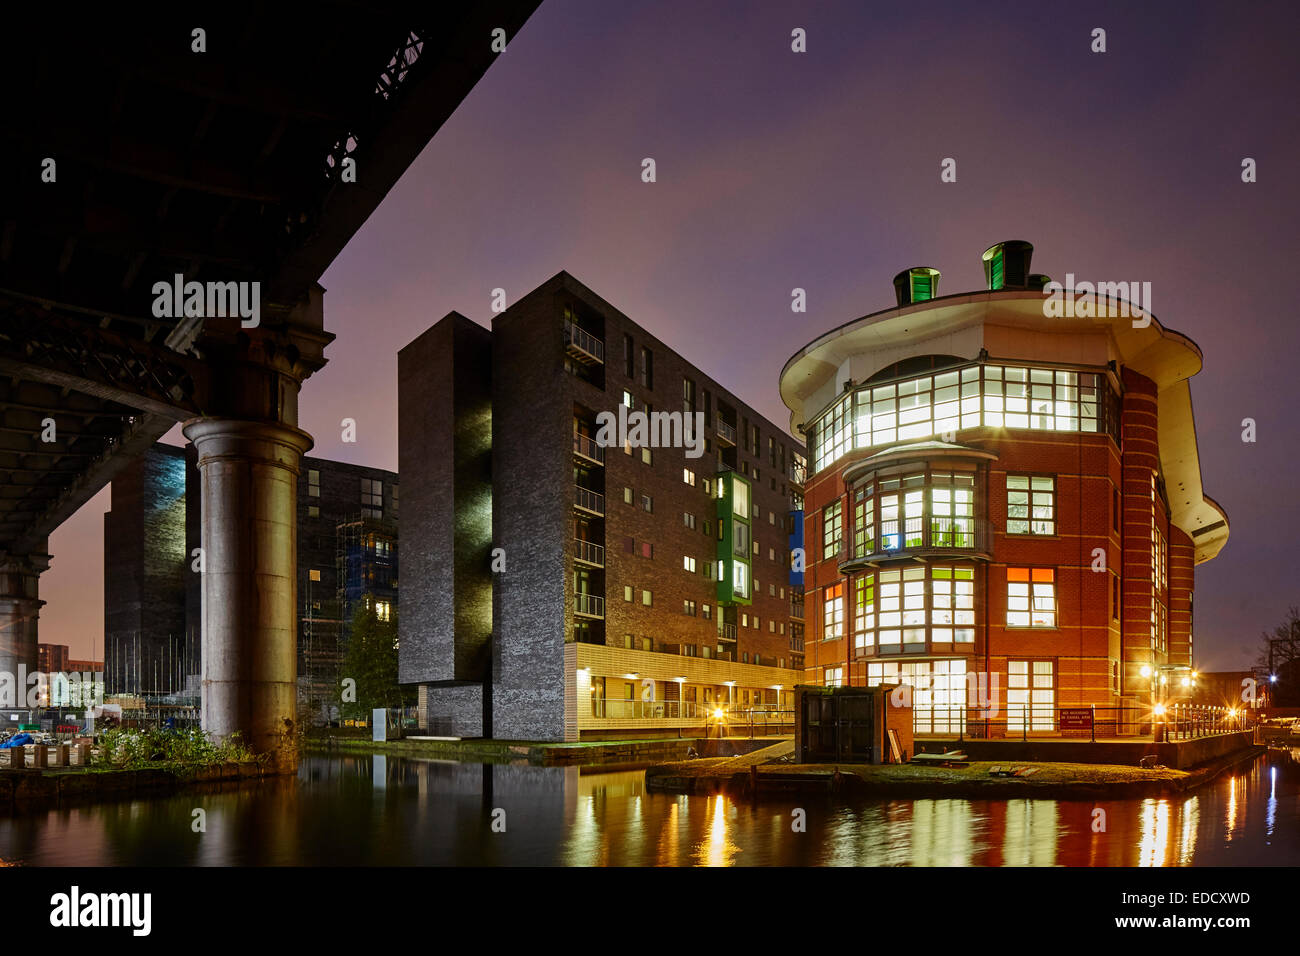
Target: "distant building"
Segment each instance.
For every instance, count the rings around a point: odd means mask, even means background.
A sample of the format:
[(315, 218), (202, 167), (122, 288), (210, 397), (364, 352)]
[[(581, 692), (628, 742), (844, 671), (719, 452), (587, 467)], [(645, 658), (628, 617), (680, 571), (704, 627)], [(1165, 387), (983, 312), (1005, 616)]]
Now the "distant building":
[[(791, 581), (791, 547), (798, 546), (804, 446), (571, 276), (562, 271), (494, 318), (491, 331), (454, 312), (399, 352), (399, 468), (420, 478), (408, 484), (404, 525), (405, 594), (399, 628), (401, 681), (419, 684), (420, 724), (437, 734), (557, 741), (680, 733), (757, 711), (789, 710), (804, 660), (801, 595)], [(702, 426), (688, 455), (681, 427), (676, 442), (602, 434), (603, 423), (674, 414), (682, 427), (698, 413)]]
[(38, 671), (43, 674), (58, 672), (65, 672), (71, 670), (68, 645), (62, 645), (39, 643), (38, 648)]
[(193, 453), (172, 445), (158, 444), (115, 476), (111, 485), (111, 507), (104, 517), (105, 679), (109, 693), (176, 694), (187, 688), (187, 676), (199, 674), (199, 578), (188, 570), (197, 557), (199, 522), (199, 479)]
[[(68, 691), (68, 679), (75, 675), (75, 680), (79, 685), (75, 697), (75, 706), (82, 706), (92, 700), (102, 700), (103, 674), (103, 661), (69, 658), (69, 645), (38, 644), (38, 672), (42, 675), (38, 688), (38, 702), (40, 706), (65, 706), (74, 703), (73, 696)], [(55, 675), (62, 675), (63, 680), (58, 680)]]
[[(105, 618), (106, 682), (109, 694), (198, 698), (201, 678), (200, 487), (193, 451), (158, 443), (113, 480), (111, 509), (105, 516)], [(342, 638), (352, 604), (372, 585), (387, 614), (396, 614), (398, 476), (390, 471), (304, 456), (298, 480), (298, 664), (300, 701), (319, 718), (336, 695)]]

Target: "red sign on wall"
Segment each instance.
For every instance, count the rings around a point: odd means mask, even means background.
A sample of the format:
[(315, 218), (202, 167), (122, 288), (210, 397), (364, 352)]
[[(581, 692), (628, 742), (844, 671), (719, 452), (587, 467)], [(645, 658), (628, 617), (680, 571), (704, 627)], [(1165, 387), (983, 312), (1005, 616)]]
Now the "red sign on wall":
[(1092, 729), (1093, 713), (1092, 708), (1060, 708), (1059, 729), (1064, 730), (1088, 730)]

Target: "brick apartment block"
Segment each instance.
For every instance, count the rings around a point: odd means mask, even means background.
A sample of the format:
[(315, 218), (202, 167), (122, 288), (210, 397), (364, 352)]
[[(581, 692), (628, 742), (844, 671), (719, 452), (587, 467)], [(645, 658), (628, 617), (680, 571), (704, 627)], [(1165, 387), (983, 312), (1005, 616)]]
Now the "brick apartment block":
[[(400, 678), (420, 685), (421, 724), (437, 734), (555, 741), (663, 733), (740, 723), (789, 708), (792, 686), (803, 674), (802, 602), (790, 564), (792, 535), (797, 547), (804, 447), (575, 279), (563, 271), (495, 317), (490, 331), (453, 312), (403, 349), (399, 356), (399, 471), (420, 478), (407, 482), (404, 611), (400, 624)], [(600, 413), (618, 414), (702, 412), (704, 451), (693, 459), (684, 447), (602, 446)]]

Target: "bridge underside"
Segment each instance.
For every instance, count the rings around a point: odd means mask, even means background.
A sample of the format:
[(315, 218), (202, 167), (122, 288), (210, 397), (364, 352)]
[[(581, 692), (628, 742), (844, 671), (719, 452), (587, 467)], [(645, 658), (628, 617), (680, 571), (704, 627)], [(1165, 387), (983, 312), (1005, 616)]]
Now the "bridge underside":
[[(291, 770), (294, 765), (295, 481), (299, 459), (312, 440), (297, 428), (298, 387), (327, 360), (320, 275), (493, 62), (492, 30), (514, 35), (539, 3), (326, 3), (197, 4), (76, 12), (54, 6), (7, 27), (0, 38), (0, 77), (7, 105), (0, 129), (0, 499), (0, 672), (35, 671), (40, 574), (48, 565), (49, 534), (178, 421), (198, 449), (203, 485), (204, 725), (220, 737), (235, 733)], [(166, 311), (156, 284), (240, 289), (258, 308), (228, 315), (212, 306)]]

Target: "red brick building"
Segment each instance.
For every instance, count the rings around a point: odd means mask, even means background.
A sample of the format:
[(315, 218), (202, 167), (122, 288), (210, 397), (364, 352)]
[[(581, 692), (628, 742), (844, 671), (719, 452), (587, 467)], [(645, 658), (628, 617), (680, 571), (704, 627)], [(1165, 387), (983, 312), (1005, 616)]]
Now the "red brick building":
[(862, 685), (899, 681), (913, 686), (916, 732), (1016, 733), (1058, 731), (1061, 707), (1126, 705), (1139, 721), (1144, 708), (1173, 695), (1193, 663), (1192, 605), (1193, 567), (1217, 555), (1229, 533), (1225, 514), (1202, 490), (1188, 382), (1203, 360), (1197, 346), (1103, 284), (1064, 289), (1029, 271), (1029, 243), (1001, 243), (984, 254), (987, 290), (936, 298), (939, 273), (932, 269), (909, 269), (897, 278), (898, 307), (857, 320), (819, 337), (789, 360), (781, 376), (782, 397), (807, 440), (810, 473), (805, 498), (807, 640), (804, 672), (808, 683)]

